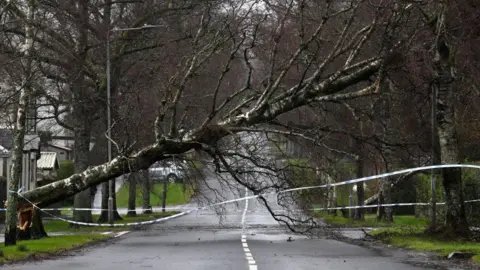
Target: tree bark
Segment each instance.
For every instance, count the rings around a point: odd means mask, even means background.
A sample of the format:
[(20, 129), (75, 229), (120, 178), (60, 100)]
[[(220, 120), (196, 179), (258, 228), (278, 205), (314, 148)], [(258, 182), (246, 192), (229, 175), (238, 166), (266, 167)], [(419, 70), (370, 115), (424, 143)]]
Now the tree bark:
[[(17, 227), (17, 216), (18, 194), (14, 192), (19, 189), (19, 184), (22, 177), (24, 140), (26, 132), (26, 110), (28, 105), (28, 101), (32, 93), (29, 83), (32, 72), (32, 60), (30, 59), (31, 51), (33, 47), (33, 28), (27, 23), (25, 30), (26, 33), (24, 46), (25, 66), (25, 71), (23, 85), (20, 90), (20, 94), (17, 111), (14, 135), (14, 148), (12, 152), (12, 157), (11, 178), (8, 184), (8, 190), (13, 192), (7, 192), (7, 206), (5, 226), (5, 246), (16, 245)], [(35, 1), (29, 1), (27, 11), (27, 21), (33, 21), (34, 17)]]
[[(327, 190), (327, 208), (333, 208), (337, 207), (336, 200), (336, 187), (328, 187)], [(327, 174), (326, 180), (327, 184), (331, 184), (333, 183), (333, 179), (328, 175)], [(336, 216), (337, 214), (337, 210), (332, 210), (328, 211), (331, 215)]]
[[(377, 209), (377, 221), (381, 221), (385, 216), (385, 208), (381, 206), (378, 206)], [(379, 205), (384, 204), (384, 198), (382, 190), (380, 190), (378, 194), (378, 203)]]
[(150, 197), (151, 185), (150, 180), (148, 176), (148, 172), (149, 171), (145, 170), (141, 172), (142, 178), (142, 189), (143, 207), (143, 212), (144, 214), (148, 214), (152, 213), (152, 208), (150, 202)]
[(7, 206), (5, 226), (5, 246), (16, 245), (17, 227), (17, 216), (18, 194), (15, 192), (8, 192), (9, 191), (17, 191), (22, 177), (24, 138), (25, 134), (26, 108), (28, 97), (27, 91), (25, 88), (21, 90), (20, 96), (20, 100), (17, 111), (17, 120), (14, 135), (14, 147), (12, 155), (11, 177), (8, 184), (7, 198)]
[[(391, 191), (392, 187), (392, 182), (391, 178), (387, 178), (387, 179), (382, 180), (380, 187), (380, 191), (378, 196), (379, 200), (379, 204), (388, 204), (392, 203)], [(379, 207), (378, 211), (377, 212), (377, 220), (384, 220), (389, 222), (393, 222), (393, 211), (392, 207)]]
[[(87, 57), (88, 37), (88, 30), (89, 12), (88, 1), (76, 1), (76, 5), (78, 10), (78, 18), (76, 21), (76, 27), (78, 32), (78, 36), (76, 40), (75, 52), (76, 60), (73, 64), (72, 73), (71, 72), (72, 80), (70, 84), (73, 97), (73, 102), (72, 106), (73, 110), (72, 117), (73, 118), (74, 144), (73, 151), (75, 172), (80, 173), (88, 168), (88, 156), (90, 149), (90, 141), (93, 122), (91, 118), (95, 109), (89, 98), (89, 94), (85, 85), (85, 65)], [(85, 189), (74, 196), (74, 208), (91, 208), (91, 191)], [(79, 222), (85, 222), (90, 223), (93, 221), (91, 211), (75, 211), (73, 213), (73, 220)], [(71, 223), (69, 226), (78, 227), (78, 225)]]
[(42, 213), (38, 208), (34, 208), (34, 211), (32, 225), (30, 232), (32, 240), (33, 239), (38, 239), (46, 237), (48, 237), (48, 236), (44, 228), (41, 215)]
[[(456, 127), (455, 122), (454, 94), (453, 89), (455, 80), (454, 75), (453, 52), (447, 42), (445, 31), (446, 31), (445, 20), (447, 4), (443, 3), (441, 6), (442, 10), (437, 22), (436, 29), (437, 37), (435, 47), (434, 69), (436, 74), (437, 100), (437, 129), (440, 146), (441, 164), (460, 164)], [(445, 192), (445, 223), (444, 234), (454, 237), (469, 237), (470, 231), (466, 216), (463, 195), (461, 168), (448, 168), (442, 170), (443, 184)]]
[[(79, 79), (74, 82), (74, 94), (73, 117), (75, 123), (74, 126), (74, 144), (73, 148), (74, 164), (75, 173), (80, 173), (84, 171), (88, 168), (88, 159), (90, 148), (90, 142), (92, 122), (89, 119), (89, 110), (83, 99), (81, 88), (83, 84), (83, 72), (80, 71)], [(91, 193), (90, 189), (85, 189), (75, 195), (74, 200), (74, 208), (91, 208), (92, 204)], [(73, 220), (79, 222), (85, 222), (90, 223), (93, 221), (91, 211), (81, 211), (73, 210)], [(78, 227), (78, 225), (71, 223), (70, 227)]]
[[(102, 196), (101, 209), (102, 207), (101, 213), (98, 219), (98, 222), (103, 222), (101, 223), (108, 221), (108, 211), (109, 187), (109, 182), (105, 182), (102, 186)], [(116, 193), (114, 189), (112, 193), (113, 203), (113, 215), (114, 221), (117, 220), (122, 220), (122, 218), (118, 212), (116, 202)], [(115, 179), (113, 179), (113, 186), (115, 189), (115, 183), (116, 183)]]
[(136, 216), (136, 201), (137, 177), (138, 177), (136, 173), (131, 173), (128, 178), (129, 189), (128, 208), (127, 216)]
[[(90, 134), (89, 130), (88, 123), (83, 123), (83, 125), (76, 125), (74, 132), (74, 136), (75, 142), (74, 147), (74, 165), (76, 173), (82, 172), (88, 168), (88, 156), (90, 140)], [(87, 189), (75, 195), (74, 200), (74, 208), (91, 208), (91, 194), (89, 189)], [(79, 222), (84, 222), (91, 223), (93, 222), (91, 211), (80, 211), (74, 210), (73, 215), (73, 220)], [(70, 226), (73, 227), (78, 227), (78, 225), (71, 223)]]
[[(364, 176), (363, 167), (364, 167), (364, 163), (362, 149), (362, 143), (359, 141), (357, 139), (355, 144), (358, 150), (358, 153), (356, 161), (356, 178), (360, 178)], [(364, 182), (360, 182), (356, 184), (357, 192), (357, 196), (358, 206), (363, 206), (364, 200)], [(359, 220), (363, 220), (364, 218), (364, 209), (362, 208), (358, 208), (355, 212), (355, 219)]]

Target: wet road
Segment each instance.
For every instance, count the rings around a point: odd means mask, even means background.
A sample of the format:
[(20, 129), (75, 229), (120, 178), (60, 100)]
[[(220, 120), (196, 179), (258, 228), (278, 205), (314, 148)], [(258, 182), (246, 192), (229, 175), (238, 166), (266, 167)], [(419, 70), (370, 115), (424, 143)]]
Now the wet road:
[[(88, 249), (74, 256), (40, 262), (6, 267), (12, 270), (48, 270), (113, 269), (117, 270), (144, 269), (214, 269), (225, 270), (229, 269), (242, 270), (311, 269), (332, 269), (338, 270), (363, 269), (367, 270), (382, 269), (403, 270), (424, 269), (401, 263), (399, 259), (383, 256), (371, 250), (337, 241), (324, 239), (311, 239), (288, 232), (280, 227), (277, 223), (256, 200), (252, 199), (247, 203), (231, 204), (222, 209), (200, 211), (160, 224), (154, 225), (143, 231), (134, 231), (119, 238), (112, 243)], [(208, 182), (211, 187), (204, 193), (212, 195), (203, 201), (200, 197), (194, 204), (201, 204), (214, 200), (215, 188), (225, 190), (215, 179)], [(245, 194), (245, 189), (236, 187), (229, 192), (223, 192), (223, 197), (215, 200), (230, 199)], [(272, 206), (277, 207), (272, 197)]]

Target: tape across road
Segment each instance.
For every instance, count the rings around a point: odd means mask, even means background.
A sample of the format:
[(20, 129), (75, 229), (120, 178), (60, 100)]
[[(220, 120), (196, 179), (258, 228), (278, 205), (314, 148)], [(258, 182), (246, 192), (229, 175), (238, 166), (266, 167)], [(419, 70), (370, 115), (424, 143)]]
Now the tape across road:
[(295, 188), (287, 189), (277, 193), (282, 193), (296, 191), (311, 189), (320, 188), (325, 188), (339, 186), (356, 183), (361, 182), (365, 182), (377, 179), (403, 174), (420, 171), (427, 170), (449, 168), (469, 168), (480, 169), (480, 165), (460, 164), (447, 164), (443, 165), (436, 165), (420, 167), (413, 168), (387, 173), (371, 176), (354, 179), (336, 183), (304, 187)]
[[(439, 165), (419, 167), (371, 176), (354, 179), (336, 183), (287, 189), (280, 191), (275, 191), (259, 194), (247, 196), (240, 198), (228, 200), (201, 207), (194, 208), (177, 214), (148, 221), (127, 223), (118, 223), (114, 224), (102, 223), (93, 223), (79, 222), (62, 218), (51, 214), (44, 209), (38, 207), (22, 195), (21, 190), (14, 192), (36, 208), (55, 219), (74, 224), (87, 226), (108, 227), (136, 226), (141, 225), (148, 225), (164, 221), (188, 214), (192, 212), (202, 210), (213, 207), (246, 200), (289, 192), (320, 188), (326, 188), (364, 182), (387, 177), (419, 171), (436, 169), (451, 168), (469, 168), (480, 169), (480, 166), (467, 164), (446, 164), (444, 165)], [(356, 208), (370, 208), (382, 206), (388, 207), (392, 206), (430, 205), (427, 203), (397, 203), (395, 204), (390, 204), (359, 206), (338, 207), (330, 208), (320, 208), (315, 210), (355, 209)], [(95, 209), (82, 208), (78, 208), (74, 210), (84, 209), (85, 210), (93, 210)], [(467, 202), (480, 202), (480, 199), (476, 200), (466, 201)], [(445, 203), (436, 203), (440, 205)], [(72, 208), (64, 208), (67, 209), (74, 209)]]
[[(352, 206), (339, 207), (323, 208), (314, 208), (308, 210), (319, 211), (332, 210), (353, 209), (369, 208), (386, 207), (407, 206), (429, 206), (432, 204), (430, 203), (393, 203), (389, 204), (380, 204), (372, 205)], [(480, 202), (480, 198), (476, 200), (471, 200), (465, 201), (465, 203), (469, 203)], [(436, 203), (436, 205), (442, 205), (446, 204), (443, 202), (439, 202), (441, 203)]]
[[(96, 208), (70, 208), (66, 207), (68, 208), (40, 208), (44, 211), (108, 211), (108, 209)], [(183, 210), (188, 210), (195, 209), (197, 208), (189, 207), (184, 207), (186, 208), (178, 207), (168, 207), (164, 208), (160, 207), (153, 207), (145, 210), (162, 210), (164, 209), (168, 211)], [(6, 208), (0, 208), (0, 211), (6, 211)]]

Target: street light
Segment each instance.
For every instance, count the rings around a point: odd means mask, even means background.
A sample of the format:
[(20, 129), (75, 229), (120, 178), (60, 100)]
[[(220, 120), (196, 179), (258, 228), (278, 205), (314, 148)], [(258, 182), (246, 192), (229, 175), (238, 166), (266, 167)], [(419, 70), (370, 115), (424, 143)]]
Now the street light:
[[(106, 65), (107, 81), (107, 134), (108, 138), (107, 143), (108, 161), (111, 162), (112, 158), (111, 125), (111, 101), (110, 78), (110, 33), (113, 31), (127, 31), (142, 30), (147, 29), (165, 27), (162, 25), (144, 25), (140, 27), (126, 28), (119, 28), (113, 27), (115, 28), (107, 30), (107, 45), (106, 51), (107, 49), (106, 55), (107, 61)], [(109, 179), (109, 187), (108, 210), (108, 220), (110, 224), (113, 224), (113, 179)]]

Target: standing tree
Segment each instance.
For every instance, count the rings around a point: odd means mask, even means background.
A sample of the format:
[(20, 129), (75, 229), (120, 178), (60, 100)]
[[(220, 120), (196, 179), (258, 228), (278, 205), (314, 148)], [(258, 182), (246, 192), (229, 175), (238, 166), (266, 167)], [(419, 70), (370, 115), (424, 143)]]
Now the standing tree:
[[(448, 41), (448, 29), (447, 13), (450, 7), (450, 1), (444, 1), (439, 4), (435, 25), (433, 26), (435, 37), (433, 46), (434, 52), (433, 69), (435, 73), (435, 82), (433, 86), (438, 94), (436, 99), (437, 115), (437, 130), (440, 144), (441, 158), (441, 164), (461, 164), (457, 134), (455, 123), (454, 90), (456, 86), (455, 79), (455, 51), (452, 44)], [(445, 199), (446, 206), (445, 219), (445, 226), (443, 233), (454, 236), (468, 237), (470, 231), (466, 217), (465, 211), (461, 168), (450, 168), (442, 170), (443, 186), (446, 194)]]
[[(32, 87), (32, 77), (34, 76), (32, 56), (32, 51), (34, 48), (34, 31), (30, 23), (34, 20), (35, 14), (35, 1), (31, 0), (28, 3), (26, 15), (23, 21), (25, 29), (25, 38), (22, 47), (23, 56), (22, 63), (24, 71), (21, 85), (19, 86), (20, 92), (16, 115), (16, 120), (14, 128), (14, 146), (12, 156), (11, 176), (8, 186), (8, 191), (17, 191), (22, 177), (25, 137), (27, 131), (26, 118), (29, 102), (29, 100), (34, 98)], [(7, 199), (8, 204), (7, 208), (5, 225), (5, 246), (16, 245), (17, 231), (17, 216), (18, 194), (14, 192), (8, 192)]]

